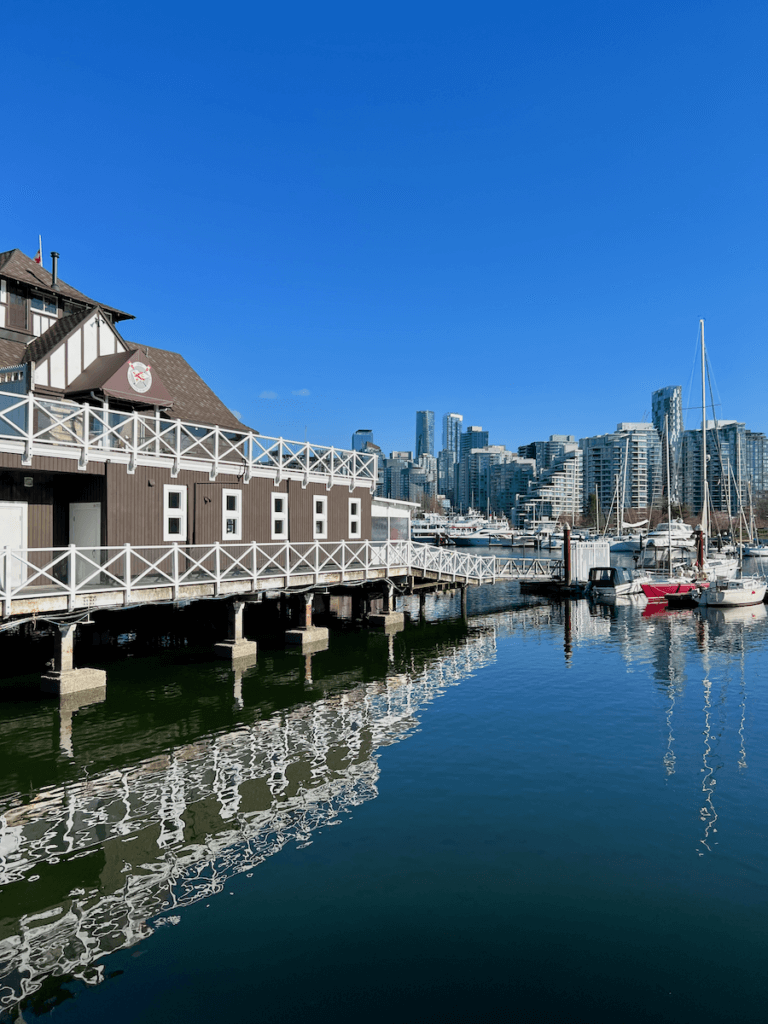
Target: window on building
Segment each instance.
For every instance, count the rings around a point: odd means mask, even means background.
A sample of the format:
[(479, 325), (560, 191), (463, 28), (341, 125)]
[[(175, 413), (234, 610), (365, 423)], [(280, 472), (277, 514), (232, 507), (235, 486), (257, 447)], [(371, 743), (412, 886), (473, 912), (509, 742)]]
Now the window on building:
[(353, 539), (358, 539), (361, 534), (361, 504), (358, 498), (353, 498), (349, 500), (349, 537)]
[(327, 496), (316, 495), (313, 499), (313, 538), (317, 540), (323, 539), (327, 539), (327, 527), (328, 517), (327, 512), (328, 500)]
[(284, 493), (272, 493), (272, 500), (271, 533), (273, 540), (288, 540), (288, 496)]
[(187, 486), (164, 485), (164, 541), (174, 541), (185, 543), (187, 539)]
[(242, 492), (238, 490), (223, 489), (222, 494), (222, 537), (224, 541), (238, 541), (242, 539)]
[(31, 306), (33, 310), (40, 311), (50, 314), (57, 314), (58, 311), (57, 302), (55, 298), (33, 295), (31, 299)]

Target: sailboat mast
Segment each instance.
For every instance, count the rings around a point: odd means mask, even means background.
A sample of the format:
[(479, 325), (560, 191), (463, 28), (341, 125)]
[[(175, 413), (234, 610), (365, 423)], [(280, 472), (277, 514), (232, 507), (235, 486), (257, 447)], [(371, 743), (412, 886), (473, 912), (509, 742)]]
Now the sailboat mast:
[(707, 449), (706, 426), (706, 371), (704, 325), (704, 320), (700, 319), (701, 341), (701, 373), (702, 395), (702, 500), (701, 527), (706, 539), (708, 531), (708, 498), (707, 475)]
[(671, 511), (671, 497), (669, 451), (669, 434), (668, 423), (669, 417), (667, 413), (665, 416), (665, 452), (667, 495), (668, 535), (668, 549), (669, 571), (672, 572), (672, 549), (671, 526), (672, 522)]
[(742, 523), (744, 516), (742, 496), (741, 454), (741, 437), (737, 430), (736, 441), (737, 439), (737, 471), (738, 479), (737, 483), (738, 497), (739, 533), (739, 567), (742, 568), (743, 558), (743, 548)]

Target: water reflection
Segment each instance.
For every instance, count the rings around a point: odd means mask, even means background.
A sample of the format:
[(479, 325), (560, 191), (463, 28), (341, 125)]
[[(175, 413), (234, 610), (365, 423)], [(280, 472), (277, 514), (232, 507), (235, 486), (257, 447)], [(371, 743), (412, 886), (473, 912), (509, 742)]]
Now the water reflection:
[[(409, 644), (391, 634), (368, 638), (367, 661), (339, 664), (331, 685), (323, 654), (263, 655), (258, 670), (216, 671), (216, 692), (185, 704), (182, 683), (170, 676), (145, 699), (150, 702), (176, 701), (173, 715), (140, 722), (149, 739), (93, 769), (95, 751), (109, 742), (98, 731), (114, 712), (95, 694), (92, 703), (39, 710), (36, 735), (62, 751), (60, 775), (36, 771), (36, 790), (25, 793), (31, 715), (6, 716), (3, 752), (9, 767), (0, 806), (0, 879), (4, 911), (0, 924), (0, 1008), (11, 1008), (49, 983), (62, 985), (74, 977), (95, 984), (108, 972), (107, 954), (134, 945), (160, 927), (178, 924), (181, 909), (222, 891), (232, 875), (249, 872), (291, 843), (309, 845), (320, 828), (338, 825), (353, 808), (378, 796), (379, 749), (406, 738), (418, 724), (420, 711), (450, 688), (501, 658), (502, 641), (513, 638), (508, 657), (538, 673), (537, 700), (547, 712), (538, 732), (519, 732), (514, 743), (521, 767), (511, 766), (507, 778), (547, 778), (541, 737), (572, 742), (576, 725), (608, 723), (616, 732), (637, 714), (637, 746), (625, 754), (666, 784), (661, 788), (681, 821), (686, 858), (719, 854), (718, 839), (733, 830), (735, 812), (716, 798), (717, 774), (731, 765), (744, 776), (747, 771), (748, 647), (759, 648), (768, 627), (766, 607), (667, 613), (646, 617), (637, 603), (594, 606), (585, 601), (534, 602), (510, 611), (495, 611), (499, 596), (470, 592), (471, 626), (440, 624), (461, 610), (455, 594), (424, 602), (428, 627), (414, 627)], [(255, 671), (291, 692), (254, 721)], [(571, 802), (577, 814), (600, 816), (599, 799), (577, 785), (578, 794), (561, 804), (565, 831)], [(730, 672), (739, 672), (738, 703), (727, 748), (726, 719)], [(570, 693), (562, 683), (581, 671), (582, 683)], [(375, 670), (367, 670), (373, 645), (379, 645)], [(226, 706), (226, 727), (210, 712)], [(616, 663), (626, 669), (627, 681), (616, 678)], [(639, 772), (636, 798), (648, 784)], [(548, 684), (559, 691), (550, 708)], [(601, 699), (590, 704), (591, 686)], [(643, 700), (650, 710), (640, 719)]]
[[(177, 910), (222, 891), (231, 875), (250, 871), (291, 842), (306, 846), (318, 829), (338, 824), (346, 811), (377, 796), (377, 749), (405, 738), (417, 724), (416, 713), (446, 690), (496, 658), (496, 631), (486, 623), (425, 662), (413, 656), (409, 671), (393, 671), (393, 638), (387, 638), (389, 670), (385, 678), (294, 706), (264, 720), (198, 739), (119, 769), (98, 772), (62, 785), (46, 787), (21, 804), (17, 795), (0, 804), (0, 877), (6, 910), (16, 902), (21, 912), (4, 920), (0, 934), (0, 1007), (8, 1008), (37, 990), (50, 975), (96, 983), (104, 977), (103, 955), (139, 942), (159, 927), (179, 922)], [(237, 709), (244, 707), (242, 669), (228, 674)], [(72, 755), (71, 708), (62, 710), (62, 745)], [(304, 687), (312, 687), (312, 655), (302, 657)]]

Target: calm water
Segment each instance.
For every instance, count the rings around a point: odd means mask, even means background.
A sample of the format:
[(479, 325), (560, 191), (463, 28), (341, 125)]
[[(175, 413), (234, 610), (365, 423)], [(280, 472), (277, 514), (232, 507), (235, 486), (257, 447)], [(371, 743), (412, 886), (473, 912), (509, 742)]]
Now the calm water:
[(41, 702), (25, 680), (1, 688), (0, 993), (6, 1020), (100, 1021), (376, 1021), (751, 1022), (765, 1019), (768, 814), (767, 609), (647, 614), (639, 607), (525, 602), (510, 585), (471, 593), (469, 622), (456, 619), (457, 603), (446, 596), (428, 602), (428, 622), (391, 638), (366, 632), (333, 634), (330, 649), (311, 658), (264, 649), (256, 666), (237, 675), (190, 649), (111, 662), (106, 701), (60, 714), (57, 702)]

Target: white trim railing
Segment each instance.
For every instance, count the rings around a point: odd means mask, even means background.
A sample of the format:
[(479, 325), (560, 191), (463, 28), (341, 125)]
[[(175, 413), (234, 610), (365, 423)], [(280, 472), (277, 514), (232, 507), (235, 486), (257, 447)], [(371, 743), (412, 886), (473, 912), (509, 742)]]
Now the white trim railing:
[(77, 459), (78, 469), (84, 469), (90, 461), (114, 461), (126, 463), (130, 474), (139, 463), (147, 465), (166, 464), (175, 477), (182, 467), (207, 471), (212, 480), (221, 472), (239, 475), (245, 482), (267, 470), (279, 483), (284, 474), (302, 479), (305, 485), (313, 477), (323, 479), (329, 488), (335, 483), (375, 488), (377, 475), (377, 456), (339, 448), (264, 436), (245, 429), (241, 431), (168, 419), (162, 416), (112, 410), (107, 403), (96, 405), (40, 397), (32, 393), (22, 395), (0, 390), (0, 450), (21, 452), (23, 465), (31, 466), (33, 457), (47, 455)]
[(66, 596), (68, 607), (75, 608), (78, 598), (110, 593), (122, 593), (124, 604), (142, 603), (142, 591), (160, 588), (170, 590), (173, 601), (191, 596), (191, 588), (213, 585), (213, 595), (265, 589), (272, 578), (280, 588), (296, 585), (322, 585), (335, 575), (338, 583), (369, 578), (370, 571), (377, 570), (376, 577), (395, 575), (435, 573), (443, 580), (459, 580), (479, 583), (530, 576), (551, 575), (561, 563), (536, 560), (518, 566), (516, 561), (480, 556), (405, 541), (383, 542), (359, 541), (320, 541), (303, 543), (260, 543), (135, 546), (131, 545), (81, 548), (74, 545), (56, 548), (0, 549), (0, 601), (5, 618), (12, 614), (12, 601)]

